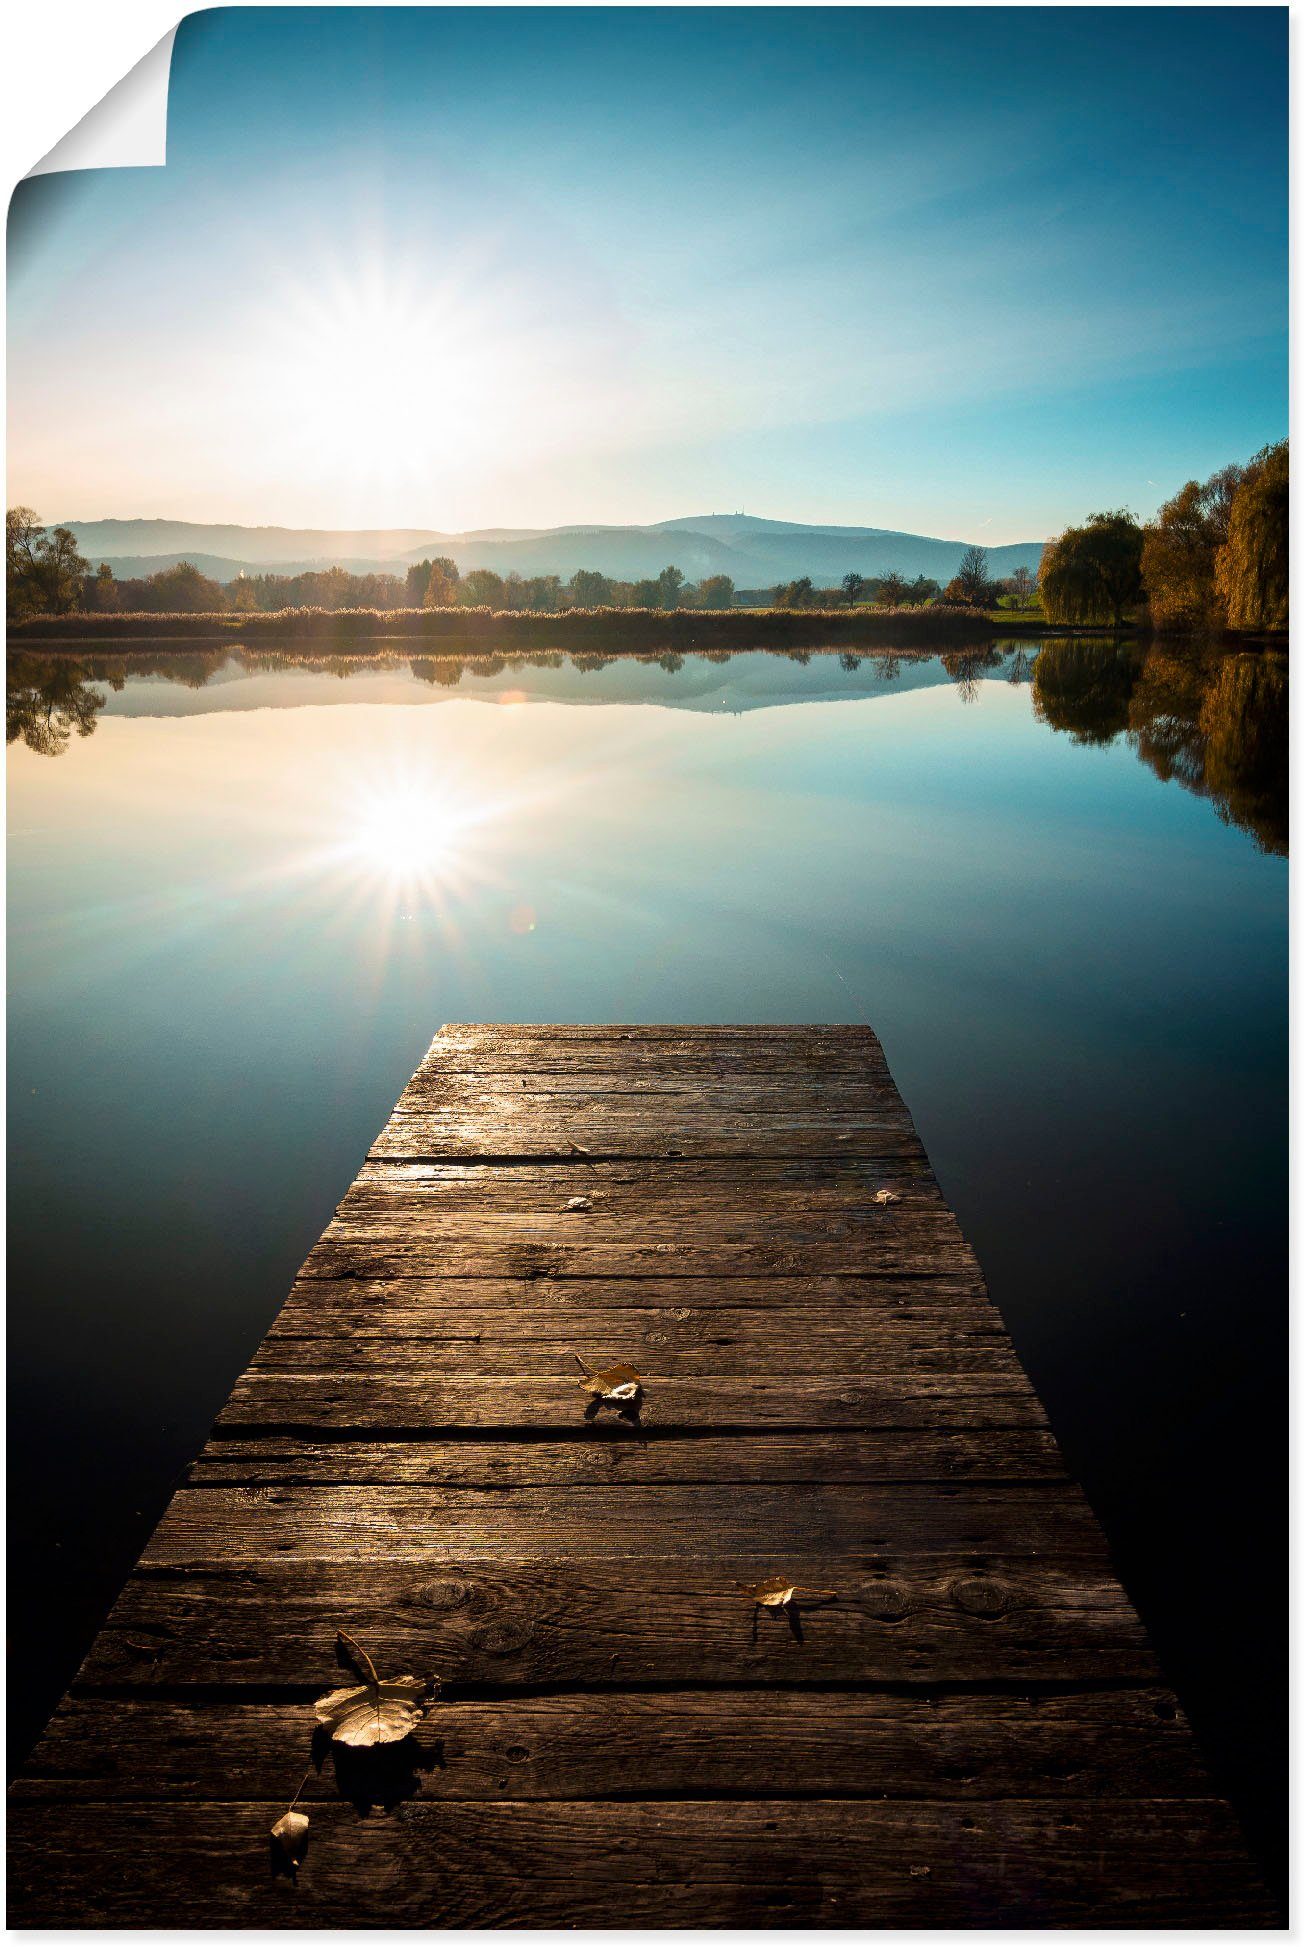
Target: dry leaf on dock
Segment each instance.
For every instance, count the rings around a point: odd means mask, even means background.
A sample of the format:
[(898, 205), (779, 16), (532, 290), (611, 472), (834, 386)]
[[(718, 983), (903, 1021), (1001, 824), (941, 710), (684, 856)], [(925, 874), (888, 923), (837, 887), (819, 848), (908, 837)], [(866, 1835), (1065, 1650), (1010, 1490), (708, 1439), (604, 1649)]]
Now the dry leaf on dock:
[(586, 1211), (592, 1209), (592, 1199), (586, 1195), (578, 1195), (569, 1199), (565, 1205), (565, 1210), (569, 1212)]
[(898, 1192), (885, 1188), (875, 1192), (874, 1201), (881, 1205), (895, 1204), (901, 1200)]
[(597, 1370), (576, 1353), (577, 1362), (585, 1376), (579, 1383), (584, 1390), (601, 1400), (608, 1400), (618, 1404), (628, 1404), (636, 1399), (642, 1387), (641, 1378), (631, 1366), (618, 1364), (604, 1370)]
[(409, 1675), (387, 1680), (380, 1679), (368, 1654), (354, 1639), (341, 1630), (337, 1640), (342, 1653), (364, 1679), (360, 1685), (338, 1689), (318, 1699), (314, 1707), (319, 1724), (329, 1727), (332, 1741), (355, 1747), (366, 1747), (400, 1741), (414, 1731), (424, 1714), (424, 1703), (431, 1684), (425, 1679)]
[(800, 1597), (824, 1599), (836, 1599), (836, 1592), (832, 1590), (811, 1588), (796, 1584), (783, 1575), (775, 1575), (755, 1585), (740, 1585), (757, 1605), (773, 1608), (787, 1607)]
[(297, 1867), (301, 1862), (306, 1847), (309, 1818), (302, 1813), (290, 1808), (270, 1829), (271, 1838), (291, 1865)]

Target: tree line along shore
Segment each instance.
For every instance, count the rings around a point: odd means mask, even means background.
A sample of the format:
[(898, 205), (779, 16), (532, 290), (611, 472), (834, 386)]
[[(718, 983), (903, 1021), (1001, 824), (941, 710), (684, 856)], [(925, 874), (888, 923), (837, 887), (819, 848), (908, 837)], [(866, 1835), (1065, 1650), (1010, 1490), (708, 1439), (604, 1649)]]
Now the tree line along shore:
[(951, 582), (847, 573), (836, 588), (820, 588), (805, 576), (767, 590), (738, 590), (726, 574), (691, 582), (671, 563), (655, 578), (625, 583), (592, 570), (527, 578), (475, 567), (463, 575), (449, 557), (423, 558), (399, 574), (352, 574), (339, 566), (292, 575), (245, 574), (221, 584), (185, 560), (147, 577), (119, 580), (105, 561), (93, 573), (70, 528), (45, 526), (28, 507), (9, 509), (6, 527), (10, 627), (33, 638), (239, 637), (252, 640), (335, 639), (342, 627), (354, 636), (556, 642), (558, 628), (599, 631), (606, 642), (699, 644), (876, 641), (943, 641), (1015, 627), (1135, 629), (1204, 636), (1282, 632), (1288, 623), (1288, 443), (1284, 441), (1204, 481), (1190, 481), (1144, 526), (1125, 510), (1095, 513), (1046, 544), (1036, 578), (1024, 567), (1002, 582), (990, 579), (985, 549), (968, 547)]

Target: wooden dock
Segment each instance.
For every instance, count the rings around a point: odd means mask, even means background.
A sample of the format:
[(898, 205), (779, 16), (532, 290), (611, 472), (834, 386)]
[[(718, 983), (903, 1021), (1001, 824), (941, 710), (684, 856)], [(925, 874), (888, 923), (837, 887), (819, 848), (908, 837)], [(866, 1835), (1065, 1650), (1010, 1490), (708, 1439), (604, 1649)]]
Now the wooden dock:
[[(455, 1027), (438, 1035), (218, 1422), (10, 1797), (10, 1924), (21, 1926), (1217, 1926), (1277, 1924), (1226, 1804), (1212, 1792), (1191, 1739), (932, 1172), (873, 1034), (861, 1028)], [(443, 1688), (411, 1740), (368, 1753), (325, 1743), (312, 1703), (341, 1683), (337, 1630), (356, 1636), (384, 1676), (439, 1677)], [(268, 1841), (306, 1772), (307, 1848), (296, 1871)], [(636, 1369), (637, 1397), (604, 1404), (582, 1390), (577, 1360)], [(835, 1594), (766, 1608), (748, 1592), (773, 1577)]]

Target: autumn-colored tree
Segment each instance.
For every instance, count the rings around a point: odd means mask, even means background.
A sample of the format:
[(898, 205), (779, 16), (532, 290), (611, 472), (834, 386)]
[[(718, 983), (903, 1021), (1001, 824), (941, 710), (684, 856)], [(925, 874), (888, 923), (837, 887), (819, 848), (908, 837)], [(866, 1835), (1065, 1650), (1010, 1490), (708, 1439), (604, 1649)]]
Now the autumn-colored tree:
[(1158, 630), (1194, 632), (1225, 627), (1225, 608), (1216, 583), (1215, 568), (1218, 551), (1227, 544), (1230, 507), (1244, 473), (1234, 466), (1222, 470), (1203, 485), (1193, 480), (1162, 506), (1145, 531), (1141, 562), (1141, 570), (1152, 621)]
[(1215, 582), (1225, 608), (1227, 624), (1234, 629), (1285, 629), (1288, 625), (1289, 539), (1289, 441), (1266, 447), (1248, 464), (1230, 506), (1226, 544), (1219, 550), (1215, 565)]
[(87, 583), (87, 606), (98, 612), (114, 612), (120, 607), (118, 587), (110, 563), (100, 562), (94, 580)]
[(907, 585), (903, 577), (895, 571), (889, 571), (879, 579), (876, 599), (878, 603), (885, 606), (899, 606), (903, 601), (907, 592)]
[(1142, 530), (1130, 512), (1119, 510), (1092, 514), (1082, 527), (1069, 528), (1047, 545), (1042, 559), (1039, 582), (1043, 606), (1050, 622), (1070, 624), (1111, 623), (1118, 629), (1128, 609), (1141, 599)]
[(456, 564), (450, 557), (439, 557), (431, 561), (422, 603), (425, 608), (446, 608), (457, 604), (460, 575)]

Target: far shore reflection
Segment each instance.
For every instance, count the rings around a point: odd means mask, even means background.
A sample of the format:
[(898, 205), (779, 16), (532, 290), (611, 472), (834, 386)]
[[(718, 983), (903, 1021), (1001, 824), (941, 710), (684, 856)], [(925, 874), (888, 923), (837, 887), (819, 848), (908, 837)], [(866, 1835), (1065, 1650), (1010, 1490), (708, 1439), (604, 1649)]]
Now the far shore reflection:
[[(137, 683), (177, 685), (191, 691), (234, 678), (399, 676), (439, 691), (507, 701), (657, 703), (728, 709), (877, 695), (949, 682), (964, 705), (978, 702), (985, 682), (1030, 685), (1035, 719), (1083, 746), (1108, 746), (1121, 740), (1160, 778), (1208, 800), (1222, 820), (1250, 834), (1263, 852), (1286, 855), (1288, 830), (1288, 680), (1286, 655), (1058, 637), (1041, 643), (997, 641), (935, 655), (915, 649), (865, 652), (717, 650), (612, 656), (552, 651), (490, 656), (416, 657), (394, 653), (324, 656), (228, 650), (102, 655), (16, 653), (7, 668), (7, 739), (43, 756), (59, 756), (93, 733), (109, 696)], [(775, 666), (763, 688), (742, 699), (690, 681), (730, 665)], [(615, 668), (623, 672), (619, 688), (597, 694), (590, 679)], [(781, 680), (784, 664), (815, 672), (817, 683)], [(287, 707), (310, 698), (275, 693), (270, 684), (265, 707)], [(509, 691), (492, 687), (504, 675), (527, 679)]]

